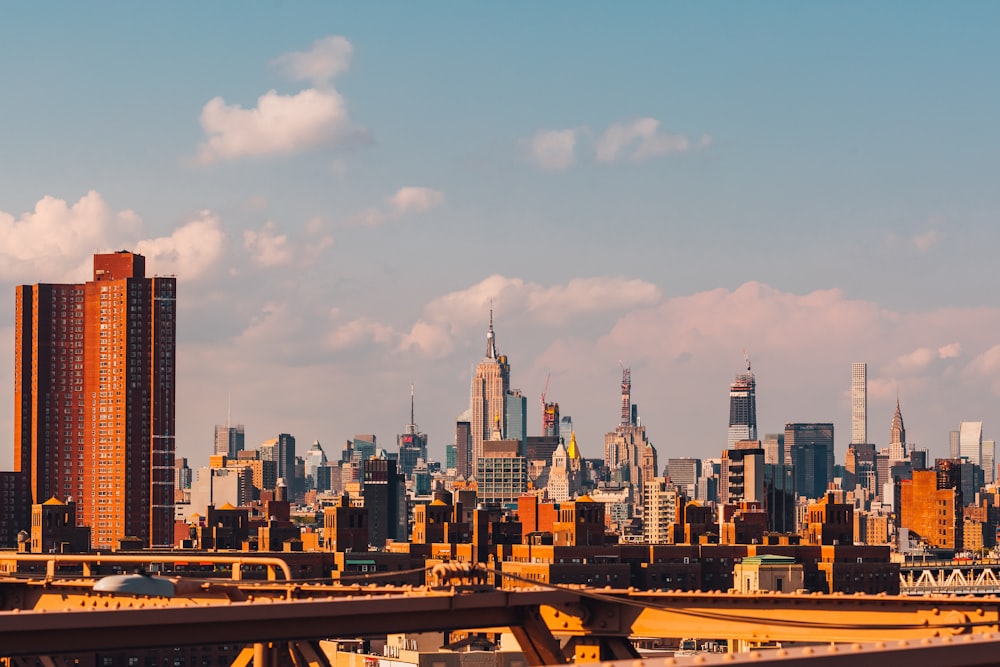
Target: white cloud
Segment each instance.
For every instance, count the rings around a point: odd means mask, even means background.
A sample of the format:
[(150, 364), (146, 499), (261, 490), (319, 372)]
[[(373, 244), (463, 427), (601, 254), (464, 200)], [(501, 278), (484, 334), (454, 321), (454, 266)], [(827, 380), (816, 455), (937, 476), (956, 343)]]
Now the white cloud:
[(366, 129), (352, 125), (344, 99), (331, 84), (333, 78), (349, 68), (353, 52), (352, 44), (342, 36), (330, 36), (317, 40), (307, 51), (287, 53), (273, 60), (272, 64), (290, 79), (310, 81), (314, 86), (289, 95), (283, 95), (271, 90), (258, 98), (256, 107), (245, 109), (237, 104), (229, 105), (220, 97), (213, 98), (201, 109), (200, 122), (207, 138), (199, 147), (197, 161), (203, 164), (238, 158), (284, 155), (369, 140), (370, 136)]
[[(655, 157), (673, 153), (682, 153), (704, 148), (710, 145), (712, 140), (708, 134), (694, 140), (682, 134), (669, 134), (661, 131), (659, 119), (645, 117), (631, 121), (614, 123), (606, 128), (590, 143), (595, 159), (599, 162), (613, 162), (621, 160), (641, 161)], [(576, 160), (576, 148), (581, 139), (591, 137), (590, 127), (582, 127), (557, 130), (540, 130), (530, 138), (520, 140), (527, 147), (526, 158), (543, 169), (560, 170), (572, 166)]]
[(399, 213), (412, 212), (423, 212), (439, 206), (444, 202), (444, 194), (438, 191), (424, 187), (407, 186), (401, 188), (390, 198), (388, 203)]
[(327, 337), (327, 345), (336, 350), (354, 347), (364, 343), (371, 342), (382, 344), (391, 342), (396, 336), (392, 328), (367, 317), (361, 317), (338, 327)]
[(912, 351), (904, 355), (897, 357), (895, 361), (889, 368), (894, 374), (907, 374), (920, 372), (928, 368), (939, 356), (936, 350), (927, 347), (923, 347)]
[(335, 35), (322, 38), (314, 42), (308, 51), (286, 53), (271, 62), (291, 80), (304, 80), (321, 87), (327, 85), (331, 79), (349, 69), (353, 52), (353, 46), (345, 37)]
[(262, 266), (268, 267), (286, 264), (291, 261), (293, 253), (288, 241), (287, 235), (278, 233), (273, 222), (268, 222), (259, 230), (245, 230), (243, 234), (245, 248), (249, 251), (254, 262)]
[(938, 354), (940, 359), (951, 359), (959, 357), (962, 351), (962, 347), (960, 343), (954, 342), (938, 348)]
[(430, 324), (419, 320), (413, 326), (409, 332), (403, 336), (398, 349), (404, 351), (415, 350), (426, 358), (437, 359), (446, 357), (453, 352), (454, 346), (447, 328), (438, 324)]
[(542, 169), (561, 170), (570, 167), (575, 161), (576, 155), (575, 153), (579, 130), (573, 128), (562, 130), (540, 130), (527, 142), (529, 158)]
[(351, 226), (360, 226), (375, 227), (400, 218), (409, 213), (421, 213), (442, 205), (445, 199), (444, 194), (439, 191), (424, 187), (412, 186), (407, 186), (399, 189), (381, 205), (366, 208), (350, 217), (346, 223)]
[(26, 283), (38, 281), (75, 281), (89, 278), (90, 257), (96, 250), (132, 244), (141, 226), (140, 217), (130, 210), (115, 212), (97, 191), (90, 191), (71, 206), (65, 200), (47, 195), (37, 202), (33, 211), (16, 218), (11, 214), (0, 211), (0, 277)]
[(227, 105), (220, 96), (210, 100), (201, 111), (200, 121), (208, 139), (200, 147), (197, 160), (204, 164), (230, 159), (289, 154), (356, 141), (368, 137), (366, 132), (351, 125), (344, 99), (335, 91), (310, 88), (293, 95), (282, 95), (273, 90), (259, 97), (255, 108), (245, 109), (238, 105)]
[(222, 253), (225, 239), (218, 216), (206, 210), (168, 236), (139, 241), (135, 250), (147, 257), (147, 267), (151, 273), (173, 274), (182, 279), (195, 279), (216, 263)]
[(637, 161), (666, 154), (686, 152), (694, 148), (708, 146), (711, 140), (706, 134), (697, 142), (693, 142), (684, 135), (676, 134), (665, 134), (660, 132), (660, 121), (649, 116), (625, 123), (619, 122), (608, 127), (598, 138), (594, 144), (597, 161), (610, 162), (625, 158)]
[(895, 360), (886, 367), (886, 371), (895, 376), (902, 375), (906, 376), (924, 373), (933, 365), (941, 361), (947, 362), (949, 360), (958, 358), (962, 350), (961, 343), (953, 342), (936, 347), (920, 347), (906, 354), (898, 356)]

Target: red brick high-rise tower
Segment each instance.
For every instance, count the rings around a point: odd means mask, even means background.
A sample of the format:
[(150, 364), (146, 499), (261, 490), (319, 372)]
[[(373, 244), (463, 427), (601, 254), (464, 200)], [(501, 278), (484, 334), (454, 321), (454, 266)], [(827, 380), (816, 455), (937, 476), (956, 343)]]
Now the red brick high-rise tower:
[(94, 278), (83, 284), (53, 285), (47, 283), (17, 287), (15, 350), (15, 468), (28, 478), (33, 503), (41, 503), (53, 496), (76, 501), (78, 522), (91, 528), (93, 547), (110, 548), (122, 537), (136, 537), (149, 546), (172, 544), (175, 423), (176, 278), (145, 276), (145, 257), (125, 251), (94, 255)]

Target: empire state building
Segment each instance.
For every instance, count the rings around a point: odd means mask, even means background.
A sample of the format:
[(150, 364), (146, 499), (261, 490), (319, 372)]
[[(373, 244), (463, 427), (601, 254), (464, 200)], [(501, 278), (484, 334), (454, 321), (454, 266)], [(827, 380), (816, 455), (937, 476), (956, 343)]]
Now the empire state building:
[[(477, 365), (471, 388), (471, 449), (474, 462), (483, 456), (483, 441), (503, 437), (505, 429), (506, 399), (510, 386), (510, 370), (506, 355), (498, 355), (493, 324), (493, 316), (491, 307), (485, 357)], [(500, 436), (494, 437), (494, 432), (499, 432)]]

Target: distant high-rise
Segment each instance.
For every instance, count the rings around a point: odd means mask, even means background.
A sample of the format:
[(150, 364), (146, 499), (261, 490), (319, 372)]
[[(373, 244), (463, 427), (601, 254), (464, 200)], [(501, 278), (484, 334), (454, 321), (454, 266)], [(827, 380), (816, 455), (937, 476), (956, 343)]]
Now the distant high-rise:
[(985, 484), (993, 484), (996, 478), (995, 455), (995, 440), (983, 440), (982, 455), (982, 460), (981, 467), (983, 472)]
[(851, 363), (851, 405), (852, 427), (851, 444), (860, 444), (867, 443), (867, 383), (866, 362)]
[(427, 461), (427, 435), (419, 431), (415, 422), (414, 391), (413, 385), (411, 383), (411, 409), (410, 420), (405, 429), (404, 433), (397, 436), (397, 443), (399, 451), (399, 461), (401, 472), (408, 477), (411, 477), (419, 459)]
[(906, 445), (906, 432), (900, 408), (899, 400), (897, 396), (896, 409), (892, 421), (890, 431), (889, 458), (892, 463), (903, 461), (907, 458)]
[(631, 384), (630, 369), (623, 367), (622, 380), (621, 421), (614, 431), (605, 434), (604, 449), (604, 463), (609, 470), (613, 481), (629, 484), (633, 491), (633, 496), (637, 505), (642, 503), (643, 480), (655, 478), (657, 470), (656, 450), (647, 439), (644, 425), (640, 424), (635, 405), (631, 403)]
[(460, 477), (464, 479), (471, 477), (474, 471), (474, 464), (472, 454), (472, 435), (471, 410), (465, 412), (456, 420), (456, 474)]
[(555, 435), (564, 440), (570, 437), (574, 431), (572, 417), (569, 415), (563, 415), (560, 419), (557, 431)]
[(949, 458), (955, 459), (960, 457), (960, 431), (949, 431)]
[(755, 377), (751, 370), (749, 359), (747, 357), (745, 373), (737, 374), (734, 381), (730, 386), (730, 410), (727, 445), (731, 449), (737, 441), (751, 440), (757, 440), (756, 400), (755, 393)]
[(326, 481), (320, 478), (323, 476), (320, 473), (321, 468), (327, 464), (327, 458), (323, 449), (319, 441), (315, 440), (312, 445), (303, 458), (304, 460), (304, 471), (307, 490), (327, 491), (329, 488), (328, 477)]
[(696, 483), (701, 476), (702, 467), (702, 463), (701, 459), (684, 457), (686, 458), (669, 458), (666, 468), (667, 475), (672, 483), (682, 488), (682, 490), (688, 491), (689, 487), (694, 490)]
[(278, 480), (284, 479), (287, 487), (291, 490), (295, 477), (295, 438), (289, 434), (281, 433), (278, 437), (262, 443), (259, 448), (260, 459), (266, 461), (274, 461)]
[(959, 447), (959, 457), (966, 458), (972, 463), (978, 465), (982, 465), (982, 421), (971, 422), (961, 422), (960, 426)]
[(511, 440), (518, 440), (521, 444), (521, 456), (525, 456), (527, 447), (527, 399), (520, 390), (512, 390), (507, 392), (505, 399), (505, 412), (503, 438)]
[(542, 435), (549, 437), (560, 437), (560, 419), (559, 404), (556, 402), (548, 402), (542, 401)]
[(240, 424), (231, 426), (227, 423), (226, 425), (216, 425), (215, 430), (215, 438), (214, 453), (226, 455), (229, 459), (236, 459), (239, 452), (244, 451), (245, 445), (245, 430), (244, 425)]
[[(503, 431), (503, 420), (506, 414), (506, 401), (510, 386), (510, 369), (506, 355), (498, 355), (493, 324), (493, 315), (491, 307), (485, 357), (477, 366), (473, 379), (471, 393), (471, 451), (473, 461), (478, 460), (483, 454), (483, 442), (492, 439), (495, 431)], [(476, 468), (473, 463), (470, 468)]]
[(364, 462), (362, 485), (362, 493), (365, 507), (368, 511), (369, 545), (379, 548), (384, 548), (387, 540), (403, 541), (407, 539), (407, 505), (405, 489), (405, 479), (398, 474), (395, 461), (377, 458), (370, 458)]
[(763, 448), (765, 452), (765, 464), (781, 465), (785, 462), (784, 447), (784, 433), (769, 433), (764, 435), (763, 442)]
[(735, 443), (733, 448), (724, 450), (721, 457), (719, 500), (720, 504), (734, 504), (742, 501), (764, 502), (764, 452), (758, 442), (746, 440)]
[(834, 427), (832, 423), (787, 423), (785, 427), (784, 439), (785, 447), (785, 463), (794, 467), (795, 489), (798, 494), (811, 498), (818, 498), (823, 496), (833, 478), (834, 448)]
[(126, 536), (138, 537), (147, 547), (173, 544), (175, 422), (176, 278), (146, 277), (144, 256), (123, 251), (93, 256), (93, 280), (80, 284), (49, 284), (21, 285), (16, 292), (14, 392), (15, 469), (27, 476), (33, 503), (42, 503), (54, 496), (76, 502), (78, 524), (90, 526), (93, 546), (106, 550)]

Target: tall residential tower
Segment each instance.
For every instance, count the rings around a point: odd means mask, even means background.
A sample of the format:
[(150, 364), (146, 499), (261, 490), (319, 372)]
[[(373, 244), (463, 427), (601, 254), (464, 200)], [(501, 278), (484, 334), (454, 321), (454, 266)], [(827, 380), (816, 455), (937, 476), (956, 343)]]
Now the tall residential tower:
[(77, 502), (77, 522), (90, 527), (94, 548), (113, 548), (122, 537), (138, 537), (147, 547), (173, 544), (175, 380), (176, 278), (145, 276), (145, 257), (125, 251), (95, 255), (93, 280), (80, 284), (39, 284), (18, 286), (16, 293), (15, 360), (15, 468), (28, 476), (33, 503), (41, 503), (53, 497)]
[(851, 370), (851, 407), (852, 427), (851, 444), (863, 444), (868, 442), (867, 437), (867, 392), (866, 363), (862, 362), (852, 363)]

